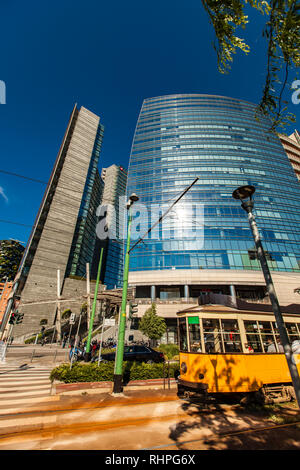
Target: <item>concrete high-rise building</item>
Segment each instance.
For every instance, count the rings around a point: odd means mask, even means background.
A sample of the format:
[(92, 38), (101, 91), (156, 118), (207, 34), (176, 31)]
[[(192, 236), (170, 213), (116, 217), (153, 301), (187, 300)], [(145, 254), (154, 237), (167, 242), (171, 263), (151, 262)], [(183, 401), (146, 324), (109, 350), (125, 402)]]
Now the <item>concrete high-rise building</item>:
[(279, 134), (279, 137), (294, 170), (299, 181), (300, 179), (300, 136), (297, 130), (295, 130), (290, 136), (286, 136), (282, 134)]
[[(107, 238), (105, 241), (105, 256), (103, 261), (102, 278), (104, 284), (110, 289), (122, 286), (123, 274), (124, 235), (125, 211), (127, 172), (123, 167), (114, 164), (107, 168), (103, 168), (101, 172), (101, 178), (104, 184), (103, 193), (101, 203), (103, 207), (102, 215), (106, 214), (105, 221), (107, 228)], [(98, 252), (103, 241), (97, 240)]]
[[(232, 197), (232, 192), (241, 185), (254, 185), (255, 214), (275, 286), (281, 305), (299, 304), (300, 296), (294, 291), (300, 284), (300, 190), (298, 181), (278, 137), (269, 132), (270, 124), (266, 118), (255, 119), (255, 105), (242, 100), (220, 96), (192, 94), (162, 96), (144, 100), (136, 127), (129, 165), (127, 195), (135, 192), (140, 198), (139, 203), (146, 205), (148, 209), (148, 222), (144, 227), (144, 233), (158, 217), (150, 218), (152, 204), (165, 209), (198, 177), (197, 182), (174, 209), (172, 216), (167, 218), (160, 229), (151, 234), (135, 249), (131, 251), (129, 285), (135, 287), (139, 306), (138, 317), (142, 316), (151, 301), (157, 301), (157, 312), (168, 319), (169, 335), (176, 333), (176, 312), (181, 309), (178, 303), (185, 302), (186, 306), (196, 306), (199, 295), (207, 291), (255, 302), (267, 302), (265, 284), (246, 213)], [(196, 206), (202, 206), (203, 212), (197, 219)]]
[(19, 310), (24, 314), (23, 324), (16, 326), (15, 336), (40, 329), (40, 319), (48, 319), (48, 326), (53, 324), (56, 315), (57, 283), (59, 269), (61, 283), (59, 290), (60, 294), (70, 299), (63, 308), (71, 308), (76, 305), (79, 310), (77, 297), (82, 293), (82, 289), (74, 284), (76, 277), (85, 276), (86, 263), (92, 263), (96, 240), (96, 218), (95, 211), (101, 200), (102, 192), (102, 185), (98, 171), (98, 164), (104, 129), (99, 117), (82, 106), (79, 110), (75, 104), (40, 207), (19, 269), (20, 277), (18, 291), (20, 298)]

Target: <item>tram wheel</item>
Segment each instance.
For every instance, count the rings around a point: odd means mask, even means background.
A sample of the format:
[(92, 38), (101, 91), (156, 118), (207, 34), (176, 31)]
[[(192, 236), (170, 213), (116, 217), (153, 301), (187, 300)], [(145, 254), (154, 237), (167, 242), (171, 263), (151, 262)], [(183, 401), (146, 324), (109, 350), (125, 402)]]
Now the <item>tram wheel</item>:
[(253, 404), (263, 405), (265, 402), (265, 397), (262, 391), (260, 390), (259, 390), (255, 392), (250, 392), (240, 400), (240, 404), (246, 406)]

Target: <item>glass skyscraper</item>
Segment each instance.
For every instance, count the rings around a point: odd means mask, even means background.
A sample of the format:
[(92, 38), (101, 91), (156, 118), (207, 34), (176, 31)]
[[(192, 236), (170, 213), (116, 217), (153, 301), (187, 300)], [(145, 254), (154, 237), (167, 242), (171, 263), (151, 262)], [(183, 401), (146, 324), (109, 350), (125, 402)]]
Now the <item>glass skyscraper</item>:
[[(121, 166), (114, 164), (107, 168), (102, 168), (101, 176), (104, 186), (103, 195), (101, 203), (107, 209), (106, 220), (108, 229), (114, 228), (112, 238), (108, 237), (104, 242), (106, 248), (105, 253), (105, 257), (103, 265), (103, 283), (110, 289), (122, 287), (123, 275), (123, 261), (124, 251), (123, 247), (125, 215), (125, 200), (127, 177), (127, 171)], [(100, 239), (97, 243), (101, 244)]]
[[(182, 277), (183, 270), (221, 270), (227, 274), (221, 283), (220, 272), (216, 278), (215, 285), (231, 284), (229, 271), (250, 272), (261, 271), (246, 214), (232, 195), (233, 190), (242, 185), (253, 185), (256, 190), (254, 197), (255, 205), (255, 215), (271, 270), (278, 272), (300, 273), (300, 187), (292, 167), (277, 135), (269, 131), (270, 122), (262, 116), (257, 120), (255, 116), (256, 105), (242, 100), (212, 95), (191, 94), (163, 96), (144, 100), (137, 123), (132, 148), (129, 168), (127, 194), (135, 192), (150, 211), (151, 205), (162, 204), (165, 210), (195, 178), (200, 179), (181, 200), (179, 213), (185, 218), (185, 226), (194, 229), (194, 239), (188, 236), (178, 237), (176, 221), (172, 225), (170, 217), (160, 232), (148, 237), (131, 252), (130, 269), (132, 283), (140, 286), (141, 295), (146, 297), (146, 291), (143, 287), (142, 279), (144, 272), (145, 286), (152, 283), (147, 272), (152, 271), (157, 277), (156, 285), (163, 284), (166, 272), (174, 269), (177, 273), (172, 284), (177, 285), (178, 296), (183, 297), (183, 285), (196, 284), (197, 280), (192, 283)], [(192, 208), (188, 214), (184, 208), (195, 204), (202, 205), (204, 217), (197, 220)], [(159, 298), (169, 298), (166, 288)], [(202, 271), (198, 284), (205, 285)], [(151, 226), (150, 217), (143, 230)], [(248, 277), (248, 284), (255, 284), (255, 277), (250, 282)], [(164, 237), (164, 229), (168, 229), (168, 236)]]

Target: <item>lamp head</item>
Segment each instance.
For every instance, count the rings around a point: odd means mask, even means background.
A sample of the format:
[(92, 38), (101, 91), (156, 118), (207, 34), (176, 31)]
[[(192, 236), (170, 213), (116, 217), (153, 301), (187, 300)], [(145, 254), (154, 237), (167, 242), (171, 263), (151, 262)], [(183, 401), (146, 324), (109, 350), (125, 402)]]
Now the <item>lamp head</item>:
[(241, 200), (249, 198), (251, 199), (255, 191), (255, 187), (250, 185), (245, 185), (247, 186), (242, 186), (236, 189), (232, 194), (232, 196), (233, 198)]
[(134, 193), (133, 192), (130, 196), (128, 201), (126, 205), (127, 209), (128, 210), (135, 201), (136, 203), (139, 199), (139, 197)]
[(132, 203), (135, 202), (137, 202), (139, 199), (139, 197), (134, 193), (133, 192), (129, 198)]

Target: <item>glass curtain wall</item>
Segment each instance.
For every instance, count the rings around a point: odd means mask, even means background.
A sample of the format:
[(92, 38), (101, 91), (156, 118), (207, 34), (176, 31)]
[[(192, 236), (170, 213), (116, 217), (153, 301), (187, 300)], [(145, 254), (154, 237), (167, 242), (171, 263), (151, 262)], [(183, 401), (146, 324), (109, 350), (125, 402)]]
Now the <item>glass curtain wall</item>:
[[(256, 105), (241, 100), (218, 96), (202, 95), (170, 95), (144, 100), (139, 116), (132, 146), (128, 178), (127, 195), (135, 192), (148, 210), (148, 219), (144, 217), (141, 235), (158, 219), (160, 206), (164, 211), (197, 176), (198, 181), (182, 199), (176, 217), (172, 213), (161, 227), (151, 234), (131, 252), (130, 271), (177, 269), (215, 269), (260, 270), (254, 243), (246, 215), (239, 203), (232, 198), (232, 191), (241, 185), (252, 185), (257, 189), (254, 197), (256, 218), (271, 270), (299, 272), (300, 254), (300, 221), (299, 206), (300, 200), (299, 183), (277, 136), (269, 131), (270, 123), (266, 118), (255, 119)], [(197, 218), (192, 205), (202, 205), (204, 218)], [(182, 232), (182, 219), (188, 230), (188, 236)], [(157, 211), (151, 219), (150, 214), (151, 205)]]

